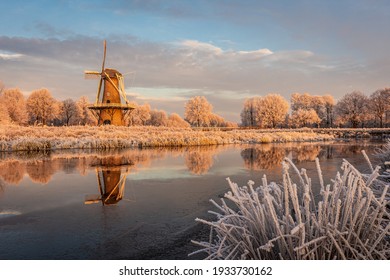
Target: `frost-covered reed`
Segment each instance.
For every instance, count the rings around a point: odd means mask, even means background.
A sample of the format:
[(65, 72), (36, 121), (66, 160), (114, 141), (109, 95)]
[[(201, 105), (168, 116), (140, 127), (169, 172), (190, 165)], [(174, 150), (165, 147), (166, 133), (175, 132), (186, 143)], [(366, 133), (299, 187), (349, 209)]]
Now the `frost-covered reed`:
[(344, 159), (341, 167), (342, 172), (337, 174), (331, 184), (325, 185), (322, 176), (318, 158), (316, 162), (321, 186), (320, 200), (315, 202), (312, 190), (311, 180), (304, 169), (300, 171), (288, 158), (283, 163), (283, 184), (268, 183), (265, 175), (261, 185), (257, 188), (252, 180), (246, 186), (240, 187), (228, 179), (231, 190), (225, 196), (220, 205), (214, 201), (211, 201), (219, 211), (211, 213), (216, 215), (217, 221), (197, 220), (211, 227), (209, 241), (192, 241), (203, 248), (191, 254), (202, 252), (208, 253), (207, 259), (286, 259), (301, 260), (352, 259), (369, 259), (373, 260), (390, 258), (390, 246), (389, 201), (385, 198), (389, 185), (384, 186), (381, 193), (376, 196), (371, 187), (377, 183), (378, 173), (376, 168), (369, 176), (364, 176), (351, 164)]
[(390, 139), (389, 139), (384, 146), (384, 147), (378, 150), (377, 155), (383, 163), (385, 169), (390, 169)]
[(45, 151), (71, 149), (95, 149), (100, 150), (135, 147), (166, 147), (197, 146), (231, 144), (264, 143), (275, 142), (298, 142), (332, 140), (335, 138), (331, 135), (316, 133), (310, 130), (306, 130), (297, 132), (293, 131), (253, 130), (204, 131), (188, 128), (160, 127), (143, 126), (133, 127), (101, 126), (97, 127), (87, 126), (55, 127), (28, 127), (8, 125), (0, 125), (0, 151)]

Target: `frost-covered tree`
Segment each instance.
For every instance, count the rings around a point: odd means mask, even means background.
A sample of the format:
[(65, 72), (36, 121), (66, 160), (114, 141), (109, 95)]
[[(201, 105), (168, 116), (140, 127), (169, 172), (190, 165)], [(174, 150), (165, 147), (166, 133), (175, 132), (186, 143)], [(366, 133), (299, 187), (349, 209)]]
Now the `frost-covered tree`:
[(0, 102), (0, 125), (3, 124), (9, 124), (10, 122), (10, 118), (8, 112), (8, 111), (5, 105)]
[(210, 118), (210, 126), (215, 127), (227, 127), (228, 123), (223, 117), (217, 114), (213, 113), (211, 113)]
[(78, 124), (83, 125), (93, 125), (97, 123), (97, 121), (95, 117), (93, 115), (90, 109), (88, 109), (88, 106), (90, 103), (87, 96), (82, 96), (76, 103), (78, 107), (79, 115), (77, 122)]
[(36, 90), (31, 93), (27, 100), (27, 110), (29, 114), (30, 118), (30, 123), (39, 123), (45, 125), (50, 121), (57, 117), (59, 110), (59, 105), (57, 101), (53, 97), (48, 89), (43, 88), (43, 89)]
[(154, 126), (167, 126), (168, 120), (168, 118), (166, 112), (162, 110), (154, 110), (150, 111), (150, 118), (147, 124)]
[(77, 124), (78, 121), (82, 112), (81, 113), (81, 108), (79, 107), (75, 101), (69, 98), (65, 100), (60, 103), (60, 111), (59, 118), (61, 119), (62, 123), (68, 126), (73, 124)]
[(291, 109), (292, 111), (296, 111), (299, 109), (305, 110), (309, 110), (312, 109), (312, 95), (311, 95), (307, 93), (302, 94), (298, 93), (293, 93), (291, 96)]
[(146, 125), (150, 119), (151, 117), (151, 109), (149, 104), (148, 103), (141, 105), (137, 105), (134, 101), (133, 104), (135, 108), (135, 109), (130, 112), (130, 115), (128, 119), (128, 125), (133, 126), (137, 126)]
[(375, 118), (379, 120), (379, 125), (381, 128), (383, 127), (384, 119), (386, 116), (386, 112), (390, 111), (390, 88), (386, 88), (384, 89), (380, 89), (371, 94), (370, 99), (369, 107), (370, 111), (374, 114)]
[(212, 111), (212, 106), (207, 100), (204, 96), (197, 96), (192, 98), (186, 103), (185, 108), (185, 118), (191, 125), (199, 127), (202, 126), (208, 126), (210, 123), (210, 118)]
[(295, 93), (291, 95), (291, 108), (293, 113), (300, 109), (301, 110), (310, 111), (312, 108), (316, 113), (319, 118), (320, 118), (322, 126), (329, 127), (333, 125), (334, 114), (333, 110), (335, 103), (333, 97), (329, 95), (321, 96), (315, 95), (311, 95), (308, 93), (301, 94), (299, 93)]
[(276, 94), (270, 94), (261, 99), (260, 114), (260, 119), (263, 126), (268, 127), (275, 128), (279, 125), (283, 124), (286, 118), (288, 112), (289, 106), (288, 102), (281, 96)]
[(325, 101), (323, 97), (324, 96), (319, 96), (315, 95), (311, 97), (311, 104), (310, 109), (313, 109), (316, 113), (318, 117), (322, 120), (326, 120), (326, 112)]
[(225, 124), (226, 127), (233, 128), (237, 128), (239, 126), (238, 123), (229, 121), (226, 121)]
[(26, 105), (26, 101), (21, 91), (17, 88), (13, 88), (9, 89), (4, 89), (0, 94), (0, 101), (7, 109), (10, 121), (16, 124), (23, 125), (27, 123), (28, 117)]
[(308, 109), (310, 110), (304, 109), (298, 109), (292, 113), (290, 120), (292, 126), (297, 127), (309, 127), (315, 124), (316, 125), (318, 126), (321, 121), (314, 109)]
[(177, 114), (176, 113), (172, 113), (168, 118), (167, 126), (171, 127), (186, 128), (190, 127), (189, 123), (187, 122), (183, 119)]
[(355, 91), (350, 93), (343, 96), (337, 103), (336, 108), (337, 114), (341, 123), (346, 124), (350, 124), (353, 128), (357, 128), (360, 125), (364, 125), (364, 121), (367, 117), (368, 111), (368, 97), (359, 91)]
[(241, 113), (241, 121), (243, 126), (247, 126), (252, 127), (256, 126), (261, 127), (269, 127), (273, 128), (284, 123), (288, 111), (289, 105), (287, 101), (281, 96), (276, 94), (269, 94), (264, 97), (255, 97), (245, 100), (243, 109)]

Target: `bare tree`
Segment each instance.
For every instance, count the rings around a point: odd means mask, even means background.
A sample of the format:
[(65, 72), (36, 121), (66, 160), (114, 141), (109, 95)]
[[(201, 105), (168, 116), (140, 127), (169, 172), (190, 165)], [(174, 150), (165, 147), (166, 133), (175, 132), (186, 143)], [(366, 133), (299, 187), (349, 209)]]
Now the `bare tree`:
[(332, 95), (326, 95), (324, 96), (323, 96), (325, 107), (326, 115), (326, 119), (325, 126), (327, 127), (331, 127), (333, 126), (334, 118), (334, 113), (335, 101)]
[(7, 89), (3, 90), (0, 94), (0, 102), (4, 104), (4, 105), (7, 109), (10, 120), (14, 123), (21, 125), (23, 125), (27, 123), (28, 117), (26, 106), (26, 102), (24, 97), (21, 91), (17, 88), (13, 88), (11, 89)]
[(384, 88), (386, 89), (381, 89), (374, 92), (370, 97), (370, 109), (373, 113), (376, 119), (379, 119), (379, 124), (382, 129), (383, 125), (383, 121), (386, 115), (386, 114), (390, 109), (390, 88)]
[(27, 100), (27, 110), (29, 114), (31, 123), (40, 123), (46, 125), (49, 121), (53, 119), (57, 116), (59, 112), (59, 108), (58, 103), (52, 96), (48, 89), (43, 88), (43, 89), (36, 90), (31, 93)]
[(68, 126), (72, 124), (76, 124), (81, 114), (81, 109), (74, 100), (73, 100), (69, 98), (61, 102), (60, 107), (60, 118), (62, 119), (63, 123), (67, 125)]
[(368, 104), (368, 98), (362, 93), (358, 91), (354, 91), (354, 92), (344, 95), (338, 102), (336, 106), (336, 110), (338, 115), (340, 119), (344, 124), (349, 122), (353, 128), (357, 128), (360, 124), (364, 126), (364, 121), (366, 117)]
[(244, 103), (244, 106), (241, 112), (241, 122), (242, 126), (248, 127), (252, 127), (259, 126), (260, 116), (260, 109), (261, 97), (254, 97), (252, 98), (246, 99)]
[(185, 108), (185, 118), (190, 124), (198, 127), (203, 126), (208, 126), (210, 123), (210, 118), (212, 110), (212, 106), (207, 100), (204, 96), (197, 96), (192, 98), (186, 103)]

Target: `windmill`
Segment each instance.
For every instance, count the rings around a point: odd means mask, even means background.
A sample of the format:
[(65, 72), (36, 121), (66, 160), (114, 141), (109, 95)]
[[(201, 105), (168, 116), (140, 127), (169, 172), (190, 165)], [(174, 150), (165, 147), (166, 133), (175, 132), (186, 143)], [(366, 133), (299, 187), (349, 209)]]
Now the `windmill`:
[(135, 107), (129, 104), (127, 100), (124, 85), (124, 77), (117, 69), (105, 68), (106, 50), (106, 42), (104, 39), (104, 53), (103, 57), (102, 68), (100, 72), (96, 71), (85, 71), (85, 79), (93, 78), (100, 79), (98, 85), (97, 93), (95, 103), (88, 106), (98, 120), (98, 125), (108, 125), (108, 124), (120, 126), (125, 124), (125, 120), (127, 116)]

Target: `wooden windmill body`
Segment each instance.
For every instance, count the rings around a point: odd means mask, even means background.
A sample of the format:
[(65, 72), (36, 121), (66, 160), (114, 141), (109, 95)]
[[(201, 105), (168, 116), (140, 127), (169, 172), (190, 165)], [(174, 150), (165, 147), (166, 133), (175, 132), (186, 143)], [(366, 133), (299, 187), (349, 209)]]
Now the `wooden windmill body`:
[(134, 109), (134, 106), (130, 105), (127, 100), (124, 85), (124, 77), (119, 71), (109, 68), (105, 68), (106, 48), (106, 41), (104, 41), (104, 54), (101, 72), (95, 71), (85, 71), (86, 78), (100, 78), (95, 103), (88, 106), (98, 120), (98, 125), (115, 125), (120, 126), (125, 125), (125, 120), (130, 111)]

